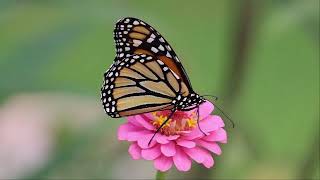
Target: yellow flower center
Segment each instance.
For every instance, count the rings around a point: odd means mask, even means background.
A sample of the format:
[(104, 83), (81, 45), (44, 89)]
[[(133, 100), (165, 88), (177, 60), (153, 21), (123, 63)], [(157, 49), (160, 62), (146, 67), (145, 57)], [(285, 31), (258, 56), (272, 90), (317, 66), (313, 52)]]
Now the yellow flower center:
[[(173, 114), (173, 115), (163, 126), (160, 131), (163, 134), (169, 136), (167, 135), (172, 135), (179, 134), (185, 131), (189, 131), (196, 127), (197, 125), (197, 117), (196, 113), (192, 112), (194, 113), (189, 114), (185, 112), (178, 111)], [(169, 111), (161, 111), (157, 112), (153, 112), (154, 120), (150, 123), (157, 128), (159, 128), (167, 119), (171, 112)]]

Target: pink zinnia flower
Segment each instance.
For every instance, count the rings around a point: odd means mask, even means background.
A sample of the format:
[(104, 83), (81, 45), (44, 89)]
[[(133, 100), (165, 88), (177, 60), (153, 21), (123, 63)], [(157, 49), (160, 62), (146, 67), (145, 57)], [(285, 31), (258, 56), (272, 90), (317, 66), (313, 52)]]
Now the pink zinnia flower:
[(154, 166), (157, 170), (164, 171), (168, 170), (172, 167), (173, 163), (179, 171), (186, 171), (190, 170), (192, 161), (193, 160), (209, 168), (213, 166), (214, 162), (211, 152), (217, 155), (221, 155), (221, 150), (218, 143), (227, 143), (227, 135), (225, 130), (223, 129), (224, 123), (220, 117), (216, 115), (210, 115), (214, 108), (213, 104), (207, 101), (199, 106), (199, 123), (201, 128), (208, 136), (204, 135), (199, 129), (197, 125), (197, 108), (187, 112), (179, 111), (175, 112), (171, 119), (166, 123), (160, 131), (154, 138), (148, 147), (148, 143), (152, 136), (163, 121), (165, 121), (170, 112), (171, 111), (161, 111), (128, 117), (127, 122), (119, 127), (118, 132), (118, 140), (126, 140), (132, 143), (129, 148), (129, 153), (133, 159), (139, 159), (154, 160)]

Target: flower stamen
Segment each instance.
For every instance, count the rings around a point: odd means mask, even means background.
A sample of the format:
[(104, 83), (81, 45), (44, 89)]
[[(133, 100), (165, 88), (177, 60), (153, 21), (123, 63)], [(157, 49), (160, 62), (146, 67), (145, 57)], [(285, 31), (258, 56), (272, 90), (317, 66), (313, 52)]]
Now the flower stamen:
[[(168, 136), (171, 135), (179, 134), (182, 132), (189, 131), (196, 127), (197, 125), (196, 117), (194, 112), (189, 114), (185, 112), (177, 111), (172, 117), (172, 118), (167, 121), (165, 125), (161, 128), (160, 133), (161, 133)], [(167, 120), (169, 112), (163, 111), (161, 112), (156, 112), (152, 113), (154, 117), (153, 121), (150, 123), (157, 128), (159, 128), (163, 122), (164, 123)]]

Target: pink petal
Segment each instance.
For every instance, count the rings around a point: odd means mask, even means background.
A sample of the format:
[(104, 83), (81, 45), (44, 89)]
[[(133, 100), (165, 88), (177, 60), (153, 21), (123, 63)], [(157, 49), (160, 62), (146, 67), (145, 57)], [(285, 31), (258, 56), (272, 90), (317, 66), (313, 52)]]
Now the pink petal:
[(178, 145), (188, 148), (192, 148), (195, 147), (196, 143), (192, 141), (190, 141), (181, 139), (176, 141)]
[(170, 142), (169, 141), (167, 137), (163, 135), (160, 134), (156, 136), (155, 139), (158, 143), (162, 144), (166, 144)]
[(150, 134), (150, 131), (144, 130), (140, 131), (130, 132), (127, 133), (127, 140), (130, 141), (135, 141), (139, 140), (139, 139), (147, 134)]
[(139, 140), (138, 138), (138, 142), (137, 140), (139, 146), (143, 149), (149, 148), (154, 146), (156, 143), (157, 142), (153, 139), (150, 144), (149, 146), (148, 144), (151, 139), (153, 135), (154, 134), (149, 134), (142, 136)]
[(137, 124), (136, 117), (137, 116), (139, 115), (135, 115), (133, 116), (128, 116), (127, 119), (127, 123), (137, 128), (141, 129), (145, 129), (143, 126), (138, 123)]
[(202, 149), (198, 147), (193, 147), (195, 148), (185, 148), (183, 149), (184, 151), (187, 155), (198, 163), (203, 163), (207, 157), (206, 156), (205, 151), (204, 153)]
[(188, 134), (192, 131), (191, 130), (187, 130), (185, 131), (180, 131), (179, 130), (180, 134), (185, 135), (183, 134)]
[(203, 119), (210, 115), (214, 109), (214, 107), (212, 103), (208, 101), (207, 101), (203, 103), (199, 106), (199, 118), (202, 119)]
[(175, 165), (179, 171), (186, 171), (190, 170), (191, 166), (191, 161), (187, 155), (181, 150), (178, 147), (177, 152), (175, 156), (173, 156), (173, 161)]
[(198, 127), (197, 126), (194, 130), (187, 134), (183, 134), (183, 139), (189, 140), (193, 140), (197, 138), (199, 138), (205, 135), (199, 130), (198, 131)]
[(216, 124), (220, 127), (224, 127), (225, 126), (224, 122), (221, 117), (217, 115), (213, 115), (214, 120)]
[(141, 150), (139, 146), (135, 143), (134, 143), (132, 144), (131, 144), (128, 150), (129, 154), (131, 155), (132, 159), (140, 159), (141, 157)]
[[(200, 121), (199, 124), (200, 127), (207, 135), (211, 133), (210, 132), (214, 131), (220, 128), (221, 128), (221, 121), (223, 124), (223, 122), (219, 116), (211, 116), (211, 115), (206, 118)], [(184, 139), (190, 140), (205, 136), (200, 130), (197, 126), (192, 132), (188, 134), (184, 134)]]
[(202, 140), (198, 139), (200, 140), (195, 141), (198, 142), (196, 143), (203, 147), (218, 155), (221, 155), (222, 152), (221, 149), (217, 143), (213, 142), (209, 142)]
[(218, 142), (222, 143), (227, 143), (227, 139), (224, 140)]
[(160, 146), (161, 145), (157, 145), (148, 149), (142, 149), (141, 151), (141, 155), (144, 159), (149, 160), (153, 160), (160, 156), (161, 155)]
[(175, 140), (181, 136), (179, 135), (171, 135), (167, 137), (169, 141), (170, 140)]
[(207, 156), (207, 157), (203, 163), (202, 163), (206, 168), (210, 168), (214, 165), (214, 161), (212, 157), (213, 156)]
[[(199, 127), (196, 127), (189, 133), (181, 135), (183, 136), (182, 138), (186, 140), (192, 140), (203, 137), (204, 136), (206, 136), (197, 128)], [(205, 132), (208, 134), (206, 131)]]
[(166, 144), (162, 144), (161, 147), (161, 151), (164, 155), (168, 157), (173, 156), (176, 154), (176, 146), (174, 142), (170, 141), (170, 142)]
[(127, 140), (128, 136), (129, 131), (130, 132), (134, 132), (140, 130), (140, 129), (128, 123), (120, 125), (120, 127), (118, 129), (118, 140)]
[(135, 118), (136, 122), (134, 123), (138, 124), (143, 127), (149, 130), (155, 130), (155, 127), (151, 124), (147, 118), (142, 115), (136, 115)]
[(218, 129), (224, 126), (224, 124), (220, 116), (212, 115), (209, 116), (199, 122), (199, 124), (201, 128), (204, 132), (210, 132)]
[(154, 165), (155, 169), (156, 169), (163, 172), (169, 170), (172, 166), (173, 162), (171, 156), (170, 158), (165, 156), (162, 156), (158, 157), (158, 158), (154, 160)]
[(128, 123), (132, 124), (133, 126), (135, 123), (135, 116), (128, 116), (127, 119)]
[(145, 113), (141, 115), (145, 117), (143, 118), (149, 119), (151, 121), (155, 119), (153, 114), (151, 113)]
[(221, 128), (217, 130), (210, 133), (212, 134), (209, 135), (204, 137), (203, 139), (207, 141), (212, 141), (223, 142), (227, 140), (227, 136), (226, 131), (222, 128)]
[(128, 125), (127, 124), (123, 124), (119, 126), (118, 131), (118, 140), (126, 140), (127, 136), (128, 129), (127, 131), (128, 127)]
[(203, 160), (202, 164), (207, 168), (209, 168), (213, 166), (214, 165), (214, 161), (211, 155), (207, 150), (197, 147), (197, 154), (202, 156)]

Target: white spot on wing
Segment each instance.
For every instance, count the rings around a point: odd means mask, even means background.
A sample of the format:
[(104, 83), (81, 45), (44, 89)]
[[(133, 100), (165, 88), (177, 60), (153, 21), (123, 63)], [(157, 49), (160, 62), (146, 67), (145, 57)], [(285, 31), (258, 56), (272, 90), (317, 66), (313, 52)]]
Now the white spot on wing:
[(161, 60), (157, 60), (157, 61), (160, 65), (164, 65), (164, 64)]
[(152, 47), (151, 50), (152, 51), (155, 53), (159, 52), (158, 51), (158, 49), (154, 47)]
[(138, 47), (142, 42), (142, 41), (134, 39), (133, 42), (134, 43), (133, 46)]
[(158, 49), (161, 49), (159, 50), (164, 51), (164, 47), (161, 45), (159, 45)]
[(132, 57), (135, 59), (138, 59), (139, 57), (140, 56), (136, 55)]
[(154, 41), (154, 38), (151, 38), (151, 37), (147, 39), (147, 42), (150, 43)]
[(159, 40), (161, 41), (159, 42), (165, 42), (162, 36)]

